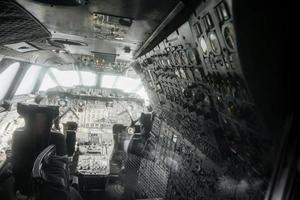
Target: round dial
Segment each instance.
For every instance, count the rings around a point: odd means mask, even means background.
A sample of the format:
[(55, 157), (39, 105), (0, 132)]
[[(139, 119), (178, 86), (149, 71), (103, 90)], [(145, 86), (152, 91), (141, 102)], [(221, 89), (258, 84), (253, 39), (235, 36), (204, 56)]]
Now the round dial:
[(235, 50), (235, 36), (234, 29), (232, 25), (232, 24), (225, 26), (223, 30), (223, 33), (225, 41), (229, 49), (233, 50), (234, 48)]
[(81, 107), (85, 106), (83, 105), (85, 104), (81, 101), (77, 104)]
[(205, 55), (207, 54), (208, 50), (208, 48), (205, 40), (204, 37), (201, 37), (200, 40), (200, 45), (202, 50)]
[(221, 48), (216, 34), (213, 32), (212, 31), (209, 35), (209, 38), (210, 42), (213, 52), (218, 53), (220, 53)]
[(129, 133), (127, 134), (133, 135), (135, 131), (135, 128), (133, 127), (128, 127), (127, 132)]
[(188, 60), (191, 65), (198, 65), (199, 63), (199, 58), (197, 50), (193, 49), (187, 49), (186, 53), (187, 55)]

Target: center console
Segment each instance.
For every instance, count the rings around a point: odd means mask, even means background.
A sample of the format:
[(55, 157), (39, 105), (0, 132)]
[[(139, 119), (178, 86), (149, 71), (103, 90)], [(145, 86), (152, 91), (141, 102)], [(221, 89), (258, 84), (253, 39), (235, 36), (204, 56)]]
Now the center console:
[(112, 156), (113, 150), (113, 136), (110, 129), (103, 132), (92, 130), (91, 129), (88, 133), (89, 142), (84, 144), (79, 144), (79, 155), (78, 159), (77, 172), (82, 175), (108, 175), (110, 172), (110, 160)]

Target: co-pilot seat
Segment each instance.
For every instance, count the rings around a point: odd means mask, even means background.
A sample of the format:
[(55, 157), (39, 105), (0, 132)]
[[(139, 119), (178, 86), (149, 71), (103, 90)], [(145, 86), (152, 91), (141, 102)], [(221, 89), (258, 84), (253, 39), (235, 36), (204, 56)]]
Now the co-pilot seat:
[(59, 111), (57, 106), (46, 106), (36, 105), (30, 104), (18, 103), (17, 110), (20, 115), (24, 117), (25, 121), (25, 127), (20, 128), (15, 131), (13, 135), (12, 150), (12, 164), (13, 174), (15, 178), (15, 187), (16, 191), (19, 190), (21, 194), (29, 196), (33, 194), (32, 187), (32, 182), (31, 178), (32, 168), (35, 161), (37, 157), (47, 146), (51, 145), (55, 145), (57, 155), (63, 156), (67, 153), (65, 136), (57, 131), (52, 129), (52, 121), (59, 116)]
[(148, 148), (148, 140), (150, 136), (150, 132), (152, 128), (152, 120), (153, 116), (152, 113), (141, 113), (140, 120), (139, 118), (140, 123), (139, 132), (135, 132), (131, 138), (127, 150), (127, 158), (125, 162), (121, 177), (124, 187), (124, 191), (123, 198), (128, 200), (135, 199), (134, 194), (135, 193), (138, 181), (138, 173), (142, 159), (148, 159), (149, 155)]

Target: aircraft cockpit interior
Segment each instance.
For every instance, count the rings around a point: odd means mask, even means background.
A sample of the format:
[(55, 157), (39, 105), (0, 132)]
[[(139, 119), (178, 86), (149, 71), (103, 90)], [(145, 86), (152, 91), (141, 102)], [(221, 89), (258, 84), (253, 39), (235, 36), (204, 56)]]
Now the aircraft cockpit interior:
[(283, 11), (287, 11), (284, 3), (279, 3), (255, 0), (248, 1), (230, 0), (0, 0), (0, 200), (296, 200), (300, 199), (299, 191), (300, 173), (299, 135), (292, 131), (295, 116), (294, 105), (294, 76), (292, 66), (286, 62), (295, 59), (287, 54), (289, 18)]

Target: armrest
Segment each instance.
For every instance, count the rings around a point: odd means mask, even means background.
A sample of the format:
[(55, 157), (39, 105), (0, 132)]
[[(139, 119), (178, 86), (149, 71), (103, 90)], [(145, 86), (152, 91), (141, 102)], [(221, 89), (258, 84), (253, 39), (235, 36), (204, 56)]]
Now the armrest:
[(34, 163), (32, 171), (32, 178), (35, 179), (45, 179), (44, 175), (43, 177), (42, 169), (43, 161), (45, 158), (50, 156), (56, 149), (54, 145), (50, 145), (41, 152), (38, 156)]

